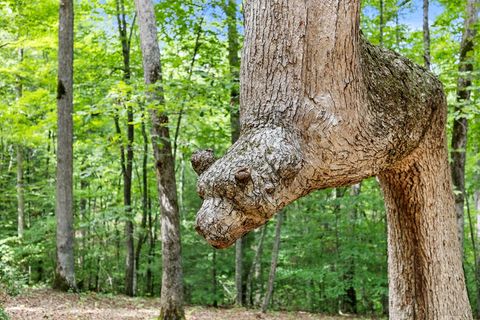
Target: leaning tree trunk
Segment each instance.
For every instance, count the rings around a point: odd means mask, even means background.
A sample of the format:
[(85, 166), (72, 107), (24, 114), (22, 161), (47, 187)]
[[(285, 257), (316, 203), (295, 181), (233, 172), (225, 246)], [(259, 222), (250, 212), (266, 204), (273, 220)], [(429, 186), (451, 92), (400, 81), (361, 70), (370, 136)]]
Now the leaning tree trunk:
[(474, 40), (476, 33), (476, 26), (480, 4), (480, 0), (467, 0), (467, 10), (464, 24), (464, 28), (460, 50), (459, 65), (459, 75), (457, 87), (457, 102), (454, 110), (455, 118), (453, 123), (452, 138), (451, 142), (452, 174), (453, 183), (455, 190), (455, 207), (457, 219), (458, 235), (460, 240), (462, 256), (463, 254), (464, 224), (465, 181), (465, 172), (468, 120), (464, 114), (464, 106), (470, 102), (472, 79), (473, 64)]
[[(176, 320), (185, 318), (183, 304), (183, 282), (181, 256), (180, 222), (178, 206), (173, 156), (168, 126), (168, 116), (164, 113), (159, 112), (157, 106), (149, 109), (152, 125), (151, 136), (155, 162), (158, 194), (161, 213), (162, 259), (163, 274), (162, 279), (160, 319)], [(135, 0), (137, 11), (144, 70), (145, 83), (152, 88), (147, 92), (150, 105), (162, 105), (164, 101), (164, 96), (161, 84), (162, 79), (161, 68), (160, 51), (157, 40), (157, 30), (153, 4), (151, 0)]]
[(292, 1), (248, 0), (244, 3), (245, 23), (245, 39), (241, 72), (241, 136), (222, 159), (216, 160), (196, 154), (192, 161), (200, 175), (197, 190), (204, 200), (197, 216), (197, 230), (215, 247), (222, 248), (230, 245), (247, 232), (263, 224), (287, 204), (317, 189), (350, 185), (374, 175), (380, 176), (386, 200), (389, 228), (389, 255), (390, 311), (391, 319), (471, 319), (455, 226), (456, 222), (448, 163), (445, 131), (446, 103), (441, 84), (432, 74), (395, 53), (371, 45), (361, 38), (359, 29), (360, 1), (332, 0)]
[(57, 110), (58, 117), (57, 122), (58, 128), (56, 186), (56, 215), (57, 225), (56, 238), (57, 260), (53, 287), (62, 290), (76, 289), (74, 270), (74, 235), (73, 224), (74, 220), (73, 211), (73, 90), (73, 29), (74, 7), (73, 0), (64, 0), (60, 2), (59, 42), (58, 63)]

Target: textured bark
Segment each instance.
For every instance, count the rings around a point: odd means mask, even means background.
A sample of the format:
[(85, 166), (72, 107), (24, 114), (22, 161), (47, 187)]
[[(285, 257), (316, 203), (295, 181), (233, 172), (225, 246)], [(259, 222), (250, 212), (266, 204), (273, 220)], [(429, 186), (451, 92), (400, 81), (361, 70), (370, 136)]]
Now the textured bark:
[(424, 57), (424, 64), (425, 68), (430, 69), (431, 62), (430, 49), (430, 38), (429, 17), (429, 0), (423, 0), (423, 35)]
[(455, 219), (452, 207), (453, 200), (450, 183), (444, 132), (445, 118), (443, 114), (439, 113), (432, 118), (432, 128), (426, 135), (424, 140), (414, 152), (398, 164), (381, 173), (380, 178), (388, 209), (389, 243), (389, 266), (390, 318), (395, 319), (470, 319), (471, 315), (468, 300), (464, 286), (461, 258), (456, 239)]
[(262, 312), (266, 312), (270, 303), (273, 293), (275, 276), (276, 274), (276, 270), (278, 262), (278, 258), (280, 247), (281, 233), (281, 229), (284, 217), (284, 212), (280, 212), (277, 216), (277, 221), (275, 231), (275, 237), (272, 252), (271, 264), (267, 286), (267, 288), (262, 306)]
[(227, 153), (200, 175), (197, 190), (204, 200), (197, 216), (197, 229), (214, 247), (223, 248), (232, 244), (247, 232), (263, 224), (287, 204), (316, 189), (351, 185), (373, 175), (381, 176), (388, 211), (389, 239), (390, 314), (392, 319), (472, 319), (468, 303), (455, 228), (454, 206), (448, 169), (445, 130), (446, 104), (441, 83), (425, 69), (394, 53), (371, 45), (360, 37), (359, 26), (360, 1), (333, 0), (291, 1), (248, 1), (244, 2), (245, 24), (245, 39), (241, 72), (241, 136)]
[[(159, 112), (158, 108), (154, 107), (149, 110), (152, 123), (151, 136), (155, 165), (159, 202), (161, 213), (162, 257), (162, 282), (160, 319), (184, 319), (183, 296), (183, 283), (181, 255), (180, 223), (177, 199), (177, 194), (171, 142), (168, 126), (168, 116), (164, 113)], [(158, 45), (156, 23), (153, 4), (151, 0), (135, 0), (137, 11), (144, 71), (145, 84), (152, 87), (147, 93), (150, 104), (164, 105), (164, 97), (161, 83), (162, 79), (161, 74), (160, 50)]]
[(73, 0), (61, 0), (59, 14), (60, 19), (59, 26), (58, 78), (57, 95), (57, 135), (58, 139), (57, 144), (56, 198), (56, 219), (57, 223), (56, 238), (56, 245), (57, 257), (55, 275), (53, 287), (62, 290), (76, 290), (74, 267), (74, 232), (73, 225), (74, 221), (73, 210), (73, 89), (73, 33), (74, 5)]
[(468, 125), (468, 120), (463, 114), (463, 107), (470, 103), (472, 81), (474, 42), (476, 31), (476, 26), (480, 4), (480, 0), (468, 0), (462, 40), (460, 49), (459, 66), (459, 75), (457, 87), (457, 103), (454, 110), (455, 118), (453, 123), (452, 138), (451, 142), (452, 174), (453, 183), (455, 191), (455, 209), (457, 218), (458, 230), (458, 236), (460, 240), (462, 256), (463, 254), (464, 224), (465, 181), (465, 168)]

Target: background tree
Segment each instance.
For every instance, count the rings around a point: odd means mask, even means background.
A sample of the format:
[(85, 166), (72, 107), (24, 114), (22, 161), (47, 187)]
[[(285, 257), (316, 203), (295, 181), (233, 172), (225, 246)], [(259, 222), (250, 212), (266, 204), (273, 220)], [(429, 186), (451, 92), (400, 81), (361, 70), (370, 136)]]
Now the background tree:
[(460, 48), (459, 65), (459, 72), (457, 90), (457, 103), (454, 110), (454, 118), (451, 144), (452, 172), (453, 183), (455, 190), (455, 209), (457, 217), (458, 233), (461, 245), (462, 255), (463, 256), (464, 225), (465, 215), (464, 217), (465, 194), (465, 169), (468, 125), (468, 120), (464, 113), (464, 108), (470, 103), (471, 89), (472, 85), (471, 74), (473, 70), (473, 63), (472, 59), (474, 52), (474, 39), (476, 34), (478, 17), (480, 6), (480, 1), (471, 0), (467, 2), (466, 15), (464, 19), (464, 29)]
[(53, 287), (63, 290), (76, 290), (74, 263), (73, 194), (73, 73), (73, 34), (74, 4), (72, 0), (60, 1), (59, 44), (58, 65), (57, 106), (58, 119), (57, 123), (58, 129), (56, 191), (56, 207), (57, 235), (56, 239), (57, 251), (57, 262)]
[[(175, 176), (175, 168), (168, 126), (168, 116), (151, 107), (149, 111), (152, 123), (152, 129), (151, 133), (157, 180), (157, 188), (162, 216), (161, 221), (162, 247), (162, 268), (163, 272), (162, 281), (160, 319), (184, 319), (183, 300), (183, 282), (181, 259), (180, 227)], [(153, 4), (150, 0), (136, 0), (139, 27), (142, 51), (145, 83), (150, 87), (148, 92), (149, 103), (162, 105), (164, 101), (164, 95), (162, 87), (162, 71), (160, 59), (160, 52), (157, 40), (156, 22)]]

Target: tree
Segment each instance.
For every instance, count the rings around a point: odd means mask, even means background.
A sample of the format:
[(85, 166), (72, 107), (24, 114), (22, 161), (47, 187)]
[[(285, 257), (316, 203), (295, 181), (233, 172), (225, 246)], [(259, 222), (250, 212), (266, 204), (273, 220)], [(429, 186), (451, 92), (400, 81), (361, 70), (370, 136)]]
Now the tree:
[(171, 141), (168, 126), (169, 121), (167, 114), (158, 110), (158, 106), (163, 105), (165, 100), (162, 85), (162, 73), (160, 55), (160, 51), (157, 40), (157, 30), (153, 4), (151, 0), (135, 0), (137, 12), (144, 71), (145, 82), (148, 87), (147, 95), (150, 106), (149, 111), (152, 123), (151, 137), (154, 155), (157, 180), (157, 188), (161, 213), (162, 257), (162, 266), (163, 270), (162, 281), (160, 319), (184, 319), (183, 298), (183, 283), (181, 257), (180, 221), (178, 208), (174, 160), (172, 152)]
[(430, 38), (429, 17), (429, 0), (423, 0), (423, 33), (424, 55), (424, 66), (428, 69), (430, 69), (431, 62), (430, 47)]
[(245, 39), (241, 72), (241, 136), (224, 157), (214, 162), (200, 175), (197, 190), (204, 201), (197, 215), (197, 230), (216, 248), (225, 248), (249, 231), (263, 224), (284, 206), (314, 190), (353, 184), (374, 175), (379, 177), (385, 198), (388, 225), (390, 318), (395, 319), (471, 319), (455, 226), (454, 204), (448, 164), (445, 132), (446, 103), (441, 84), (433, 75), (397, 54), (371, 45), (361, 37), (359, 29), (360, 1), (319, 1), (272, 4), (251, 0), (245, 2)]
[(468, 120), (465, 114), (464, 107), (470, 103), (472, 81), (474, 42), (476, 31), (478, 18), (478, 14), (480, 6), (480, 1), (476, 0), (468, 0), (467, 5), (466, 16), (464, 20), (464, 29), (460, 48), (459, 67), (458, 66), (459, 74), (457, 86), (457, 99), (454, 111), (455, 116), (453, 126), (452, 138), (451, 142), (452, 174), (453, 183), (455, 190), (455, 208), (457, 219), (458, 236), (461, 246), (461, 251), (463, 256), (464, 221), (465, 183), (465, 169), (468, 125)]
[[(23, 162), (24, 154), (22, 145), (18, 144), (16, 148), (17, 172), (17, 211), (18, 215), (17, 222), (17, 233), (19, 237), (23, 237), (25, 226), (25, 208), (24, 185), (24, 171)], [(23, 87), (21, 78), (17, 76), (16, 97), (18, 103), (22, 96), (23, 92)], [(23, 54), (24, 56), (23, 47), (18, 50), (19, 59), (19, 63), (23, 61)]]
[[(127, 110), (127, 141), (126, 145), (122, 142), (120, 146), (120, 155), (123, 180), (123, 194), (126, 220), (125, 224), (126, 246), (127, 250), (125, 268), (125, 294), (131, 296), (135, 296), (135, 268), (136, 264), (135, 260), (134, 239), (134, 226), (132, 214), (132, 185), (133, 163), (134, 154), (133, 149), (134, 136), (133, 111), (132, 105), (128, 103)], [(130, 52), (134, 21), (133, 20), (130, 32), (128, 32), (128, 25), (126, 19), (125, 5), (123, 0), (115, 0), (118, 32), (122, 48), (123, 66), (123, 80), (128, 83), (131, 77)], [(114, 115), (116, 131), (120, 137), (122, 133), (118, 115)]]
[(274, 245), (273, 244), (271, 263), (268, 281), (267, 285), (267, 289), (262, 306), (262, 312), (266, 312), (270, 303), (272, 297), (277, 266), (280, 247), (281, 235), (281, 227), (283, 222), (284, 216), (284, 212), (280, 212), (277, 216), (277, 222), (275, 230), (275, 234)]
[[(239, 36), (237, 28), (237, 5), (235, 0), (226, 0), (223, 4), (223, 9), (226, 15), (228, 35), (228, 56), (230, 73), (231, 81), (232, 79), (230, 94), (230, 110), (231, 140), (233, 144), (238, 138), (240, 133), (239, 112), (239, 95), (238, 84), (240, 61), (238, 54), (239, 48)], [(244, 284), (243, 278), (244, 268), (243, 264), (245, 242), (245, 238), (242, 238), (236, 241), (235, 248), (236, 257), (235, 258), (235, 274), (236, 296), (236, 304), (240, 306), (244, 305), (244, 294), (243, 290)]]
[(73, 224), (74, 220), (73, 211), (73, 90), (73, 30), (74, 8), (73, 0), (62, 0), (60, 4), (60, 8), (58, 65), (57, 110), (58, 118), (57, 123), (58, 129), (56, 185), (56, 211), (57, 229), (56, 236), (57, 262), (53, 287), (57, 289), (65, 290), (76, 289), (74, 266), (74, 233)]

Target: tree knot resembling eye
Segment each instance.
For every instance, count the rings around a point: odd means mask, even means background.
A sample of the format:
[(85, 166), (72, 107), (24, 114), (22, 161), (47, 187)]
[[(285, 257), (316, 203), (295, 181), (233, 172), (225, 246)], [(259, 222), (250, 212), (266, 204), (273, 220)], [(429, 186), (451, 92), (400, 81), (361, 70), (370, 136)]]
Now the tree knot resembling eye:
[(240, 183), (244, 183), (249, 182), (247, 181), (251, 179), (251, 174), (250, 169), (245, 167), (238, 170), (235, 174), (235, 180)]

